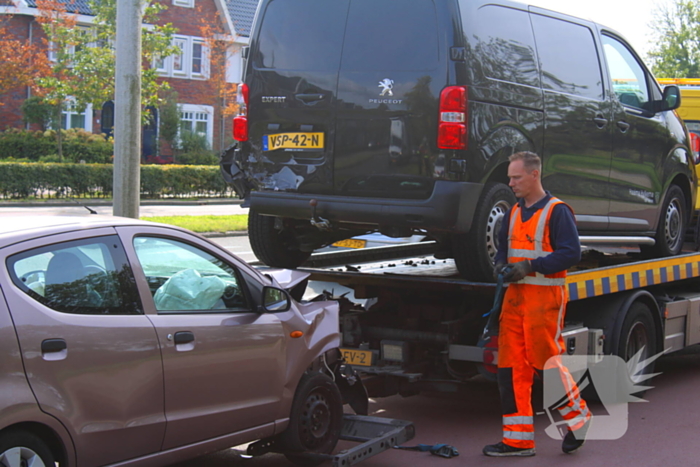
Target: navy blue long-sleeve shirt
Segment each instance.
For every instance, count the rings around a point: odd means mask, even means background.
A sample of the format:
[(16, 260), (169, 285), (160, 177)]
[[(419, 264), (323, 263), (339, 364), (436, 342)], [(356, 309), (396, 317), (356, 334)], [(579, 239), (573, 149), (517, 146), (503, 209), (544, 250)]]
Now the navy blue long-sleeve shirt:
[[(544, 274), (551, 274), (569, 269), (581, 260), (581, 247), (573, 213), (568, 207), (562, 204), (557, 204), (552, 210), (549, 223), (550, 241), (554, 251), (547, 256), (531, 260), (531, 264), (534, 271)], [(498, 251), (495, 258), (495, 263), (507, 263), (508, 249), (509, 244), (508, 240), (509, 224), (512, 208), (505, 217), (498, 235)], [(521, 198), (518, 202), (521, 210), (521, 221), (527, 221), (539, 210), (543, 208), (552, 197), (550, 193), (546, 191), (547, 195), (528, 209)]]

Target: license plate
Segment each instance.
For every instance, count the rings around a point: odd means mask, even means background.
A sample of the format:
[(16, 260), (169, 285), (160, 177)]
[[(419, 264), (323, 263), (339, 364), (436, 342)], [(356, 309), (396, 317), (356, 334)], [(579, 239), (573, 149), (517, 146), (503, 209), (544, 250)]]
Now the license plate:
[(365, 248), (366, 244), (366, 240), (350, 239), (338, 241), (332, 244), (332, 246), (341, 247), (360, 249), (361, 248)]
[(352, 349), (341, 349), (342, 354), (346, 362), (351, 365), (360, 366), (372, 366), (373, 353), (371, 351)]
[(306, 133), (296, 132), (294, 133), (283, 133), (271, 135), (263, 135), (263, 151), (270, 151), (279, 149), (302, 150), (324, 149), (324, 133), (319, 132), (315, 133)]

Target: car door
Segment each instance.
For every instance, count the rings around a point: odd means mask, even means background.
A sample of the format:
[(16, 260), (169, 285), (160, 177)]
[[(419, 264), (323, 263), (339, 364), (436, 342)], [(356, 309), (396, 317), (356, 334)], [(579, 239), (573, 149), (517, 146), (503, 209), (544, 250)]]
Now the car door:
[(545, 135), (543, 155), (543, 186), (569, 204), (575, 212), (579, 230), (589, 232), (604, 231), (608, 228), (609, 197), (608, 188), (612, 149), (611, 103), (604, 91), (600, 56), (592, 27), (548, 16), (531, 14), (541, 68), (545, 107)]
[(259, 437), (272, 434), (283, 394), (285, 373), (285, 338), (280, 318), (274, 314), (260, 314), (250, 294), (245, 274), (231, 257), (225, 258), (204, 241), (194, 236), (181, 234), (169, 229), (119, 227), (118, 231), (124, 242), (142, 293), (146, 314), (156, 328), (163, 358), (167, 431), (163, 448), (168, 449), (264, 425)]
[(659, 207), (663, 199), (664, 181), (662, 177), (663, 162), (677, 145), (666, 123), (666, 113), (651, 111), (653, 101), (660, 99), (660, 93), (648, 72), (626, 43), (615, 37), (605, 34), (601, 36), (609, 75), (616, 101), (613, 116), (614, 137), (610, 195), (611, 201), (611, 230), (646, 232), (653, 230), (658, 220)]
[(159, 451), (165, 434), (165, 421), (163, 391), (163, 372), (159, 347), (154, 327), (143, 312), (133, 278), (120, 241), (112, 228), (103, 228), (51, 236), (12, 245), (3, 249), (3, 255), (8, 258), (0, 276), (0, 280), (16, 329), (27, 379), (42, 410), (58, 419), (69, 431), (74, 443), (79, 465), (92, 466), (109, 464)]

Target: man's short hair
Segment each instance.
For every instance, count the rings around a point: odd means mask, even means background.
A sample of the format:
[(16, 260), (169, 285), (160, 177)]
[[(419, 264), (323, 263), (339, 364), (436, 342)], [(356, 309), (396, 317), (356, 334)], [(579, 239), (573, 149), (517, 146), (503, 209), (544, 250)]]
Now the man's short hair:
[(509, 161), (512, 162), (519, 160), (523, 161), (523, 165), (528, 173), (534, 170), (538, 170), (541, 174), (542, 163), (540, 157), (536, 154), (532, 152), (526, 151), (522, 151), (513, 154), (509, 157)]

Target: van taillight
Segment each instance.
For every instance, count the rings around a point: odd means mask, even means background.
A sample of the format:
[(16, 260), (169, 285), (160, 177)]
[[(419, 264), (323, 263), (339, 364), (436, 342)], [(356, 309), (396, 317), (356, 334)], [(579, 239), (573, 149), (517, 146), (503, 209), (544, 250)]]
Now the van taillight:
[(462, 150), (467, 148), (467, 91), (466, 87), (460, 86), (451, 86), (443, 89), (440, 96), (438, 135), (438, 139), (437, 144), (439, 149), (453, 149)]
[(690, 146), (692, 153), (693, 151), (694, 160), (696, 164), (700, 163), (699, 156), (700, 158), (700, 137), (697, 133), (690, 132)]
[(247, 110), (249, 100), (248, 99), (248, 86), (244, 82), (238, 85), (236, 101), (238, 105), (238, 111), (237, 115), (233, 120), (233, 138), (238, 141), (248, 141), (248, 133)]

